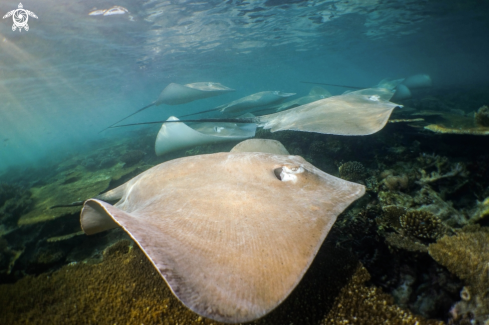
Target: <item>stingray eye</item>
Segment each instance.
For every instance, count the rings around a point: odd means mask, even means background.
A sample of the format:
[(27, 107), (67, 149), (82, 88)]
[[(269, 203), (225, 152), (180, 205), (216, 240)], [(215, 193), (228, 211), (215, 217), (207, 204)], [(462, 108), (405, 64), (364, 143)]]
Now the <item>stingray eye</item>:
[(280, 168), (276, 168), (274, 171), (275, 176), (280, 180), (284, 182), (291, 181), (289, 182), (296, 183), (297, 181), (297, 177), (296, 175), (304, 172), (304, 168), (301, 166), (293, 166), (287, 167), (289, 166), (284, 166)]

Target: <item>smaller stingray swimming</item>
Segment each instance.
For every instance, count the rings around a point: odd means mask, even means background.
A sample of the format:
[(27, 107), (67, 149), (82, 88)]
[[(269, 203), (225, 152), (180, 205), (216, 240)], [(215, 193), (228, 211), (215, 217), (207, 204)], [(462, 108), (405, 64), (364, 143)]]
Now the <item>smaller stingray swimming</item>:
[(159, 96), (156, 100), (133, 113), (107, 127), (109, 128), (134, 115), (152, 106), (158, 106), (162, 104), (171, 105), (178, 105), (188, 103), (197, 100), (217, 96), (226, 93), (236, 91), (219, 83), (211, 82), (199, 82), (183, 85), (171, 83), (163, 89)]
[(295, 96), (295, 93), (286, 93), (279, 91), (263, 91), (250, 95), (246, 96), (226, 104), (217, 107), (213, 109), (207, 110), (182, 116), (180, 117), (184, 117), (206, 113), (206, 112), (219, 111), (226, 116), (235, 116), (246, 113), (252, 113), (256, 110), (265, 108), (282, 103), (285, 99), (291, 96)]

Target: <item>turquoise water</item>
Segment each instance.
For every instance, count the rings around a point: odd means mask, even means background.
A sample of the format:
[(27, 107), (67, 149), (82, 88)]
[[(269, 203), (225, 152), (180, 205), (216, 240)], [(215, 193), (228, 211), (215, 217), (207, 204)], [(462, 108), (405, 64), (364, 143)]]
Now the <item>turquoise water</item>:
[[(307, 95), (316, 84), (335, 96), (354, 89), (375, 87), (383, 78), (398, 79), (420, 74), (430, 75), (432, 86), (413, 91), (411, 98), (397, 102), (405, 107), (395, 109), (391, 119), (423, 121), (389, 123), (377, 134), (356, 137), (287, 131), (272, 133), (259, 129), (256, 137), (280, 140), (291, 154), (300, 156), (327, 173), (367, 186), (367, 194), (340, 216), (326, 242), (339, 249), (345, 249), (365, 265), (372, 278), (368, 285), (375, 285), (394, 297), (395, 305), (427, 318), (462, 325), (461, 313), (478, 325), (489, 319), (487, 291), (475, 293), (486, 299), (476, 307), (458, 305), (460, 315), (454, 315), (452, 306), (459, 302), (463, 286), (475, 285), (447, 263), (429, 255), (428, 248), (443, 236), (421, 237), (388, 220), (386, 207), (396, 206), (415, 211), (428, 210), (446, 227), (442, 234), (454, 237), (465, 225), (480, 225), (487, 237), (489, 185), (487, 135), (436, 134), (425, 127), (439, 124), (459, 130), (474, 127), (474, 113), (489, 102), (489, 2), (484, 0), (454, 1), (347, 0), (333, 1), (269, 0), (245, 1), (76, 1), (43, 0), (23, 2), (23, 8), (36, 14), (28, 19), (29, 30), (12, 30), (12, 16), (0, 20), (0, 284), (15, 283), (29, 275), (39, 275), (92, 259), (101, 259), (103, 249), (120, 239), (130, 239), (119, 229), (91, 239), (79, 233), (79, 206), (55, 210), (48, 207), (81, 201), (118, 186), (155, 165), (179, 157), (230, 150), (238, 142), (192, 147), (157, 158), (153, 145), (161, 124), (109, 129), (105, 128), (156, 100), (163, 89), (171, 83), (218, 82), (236, 91), (179, 105), (156, 105), (126, 119), (122, 124), (158, 121), (208, 110), (260, 91), (278, 91), (297, 94), (291, 100)], [(19, 7), (17, 1), (0, 1), (0, 17)], [(314, 322), (294, 316), (295, 324), (319, 324), (324, 315), (315, 308)], [(394, 235), (414, 239), (425, 246), (407, 249)], [(359, 177), (344, 173), (347, 163), (360, 169)], [(489, 262), (483, 250), (473, 254), (483, 263)], [(102, 14), (117, 5), (121, 14)], [(197, 118), (220, 116), (212, 113)]]
[[(484, 15), (487, 3), (479, 1), (460, 2), (434, 1), (373, 1), (311, 1), (163, 2), (150, 1), (138, 3), (127, 1), (116, 4), (128, 9), (129, 13), (109, 16), (88, 16), (93, 8), (109, 9), (113, 3), (96, 1), (73, 2), (45, 1), (24, 3), (25, 8), (35, 12), (39, 19), (29, 19), (30, 31), (11, 32), (11, 19), (2, 20), (0, 63), (2, 72), (0, 94), (2, 99), (0, 127), (2, 139), (9, 139), (2, 144), (0, 170), (13, 166), (34, 164), (63, 152), (77, 151), (77, 147), (105, 136), (97, 134), (103, 127), (154, 100), (169, 82), (184, 83), (203, 81), (216, 81), (235, 89), (236, 93), (180, 106), (158, 107), (135, 116), (131, 121), (146, 121), (209, 108), (262, 90), (279, 90), (287, 92), (307, 93), (311, 87), (298, 81), (315, 81), (366, 87), (374, 85), (384, 78), (400, 78), (419, 73), (431, 74), (436, 86), (459, 88), (484, 85), (488, 69), (486, 32), (488, 27)], [(1, 1), (0, 10), (4, 13), (16, 8), (18, 4), (12, 1)], [(334, 94), (343, 93), (344, 88), (330, 88)]]

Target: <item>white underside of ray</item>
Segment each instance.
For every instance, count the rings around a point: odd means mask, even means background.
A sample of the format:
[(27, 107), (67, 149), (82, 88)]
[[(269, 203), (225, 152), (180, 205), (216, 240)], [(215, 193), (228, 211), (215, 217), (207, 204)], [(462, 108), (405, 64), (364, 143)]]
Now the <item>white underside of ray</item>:
[[(212, 123), (200, 123), (191, 127), (183, 123), (163, 123), (161, 128), (157, 136), (155, 144), (155, 151), (158, 156), (175, 151), (189, 148), (200, 145), (215, 143), (244, 140), (255, 136), (256, 128), (256, 123), (243, 124), (223, 123), (216, 124)], [(172, 121), (178, 120), (178, 118), (172, 116), (167, 120)]]

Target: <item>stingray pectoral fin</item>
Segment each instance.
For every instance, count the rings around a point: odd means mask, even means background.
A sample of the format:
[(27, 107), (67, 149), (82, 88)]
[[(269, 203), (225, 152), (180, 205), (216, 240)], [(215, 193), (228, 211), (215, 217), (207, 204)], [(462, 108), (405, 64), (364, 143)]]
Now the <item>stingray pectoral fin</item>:
[(108, 202), (120, 200), (123, 196), (126, 189), (127, 183), (125, 183), (113, 189), (99, 195), (95, 197), (96, 199)]
[(119, 224), (114, 221), (114, 215), (116, 218), (118, 214), (124, 214), (126, 213), (116, 208), (105, 202), (94, 199), (91, 199), (86, 201), (81, 212), (80, 218), (81, 228), (87, 235), (91, 235), (108, 230), (119, 227)]

